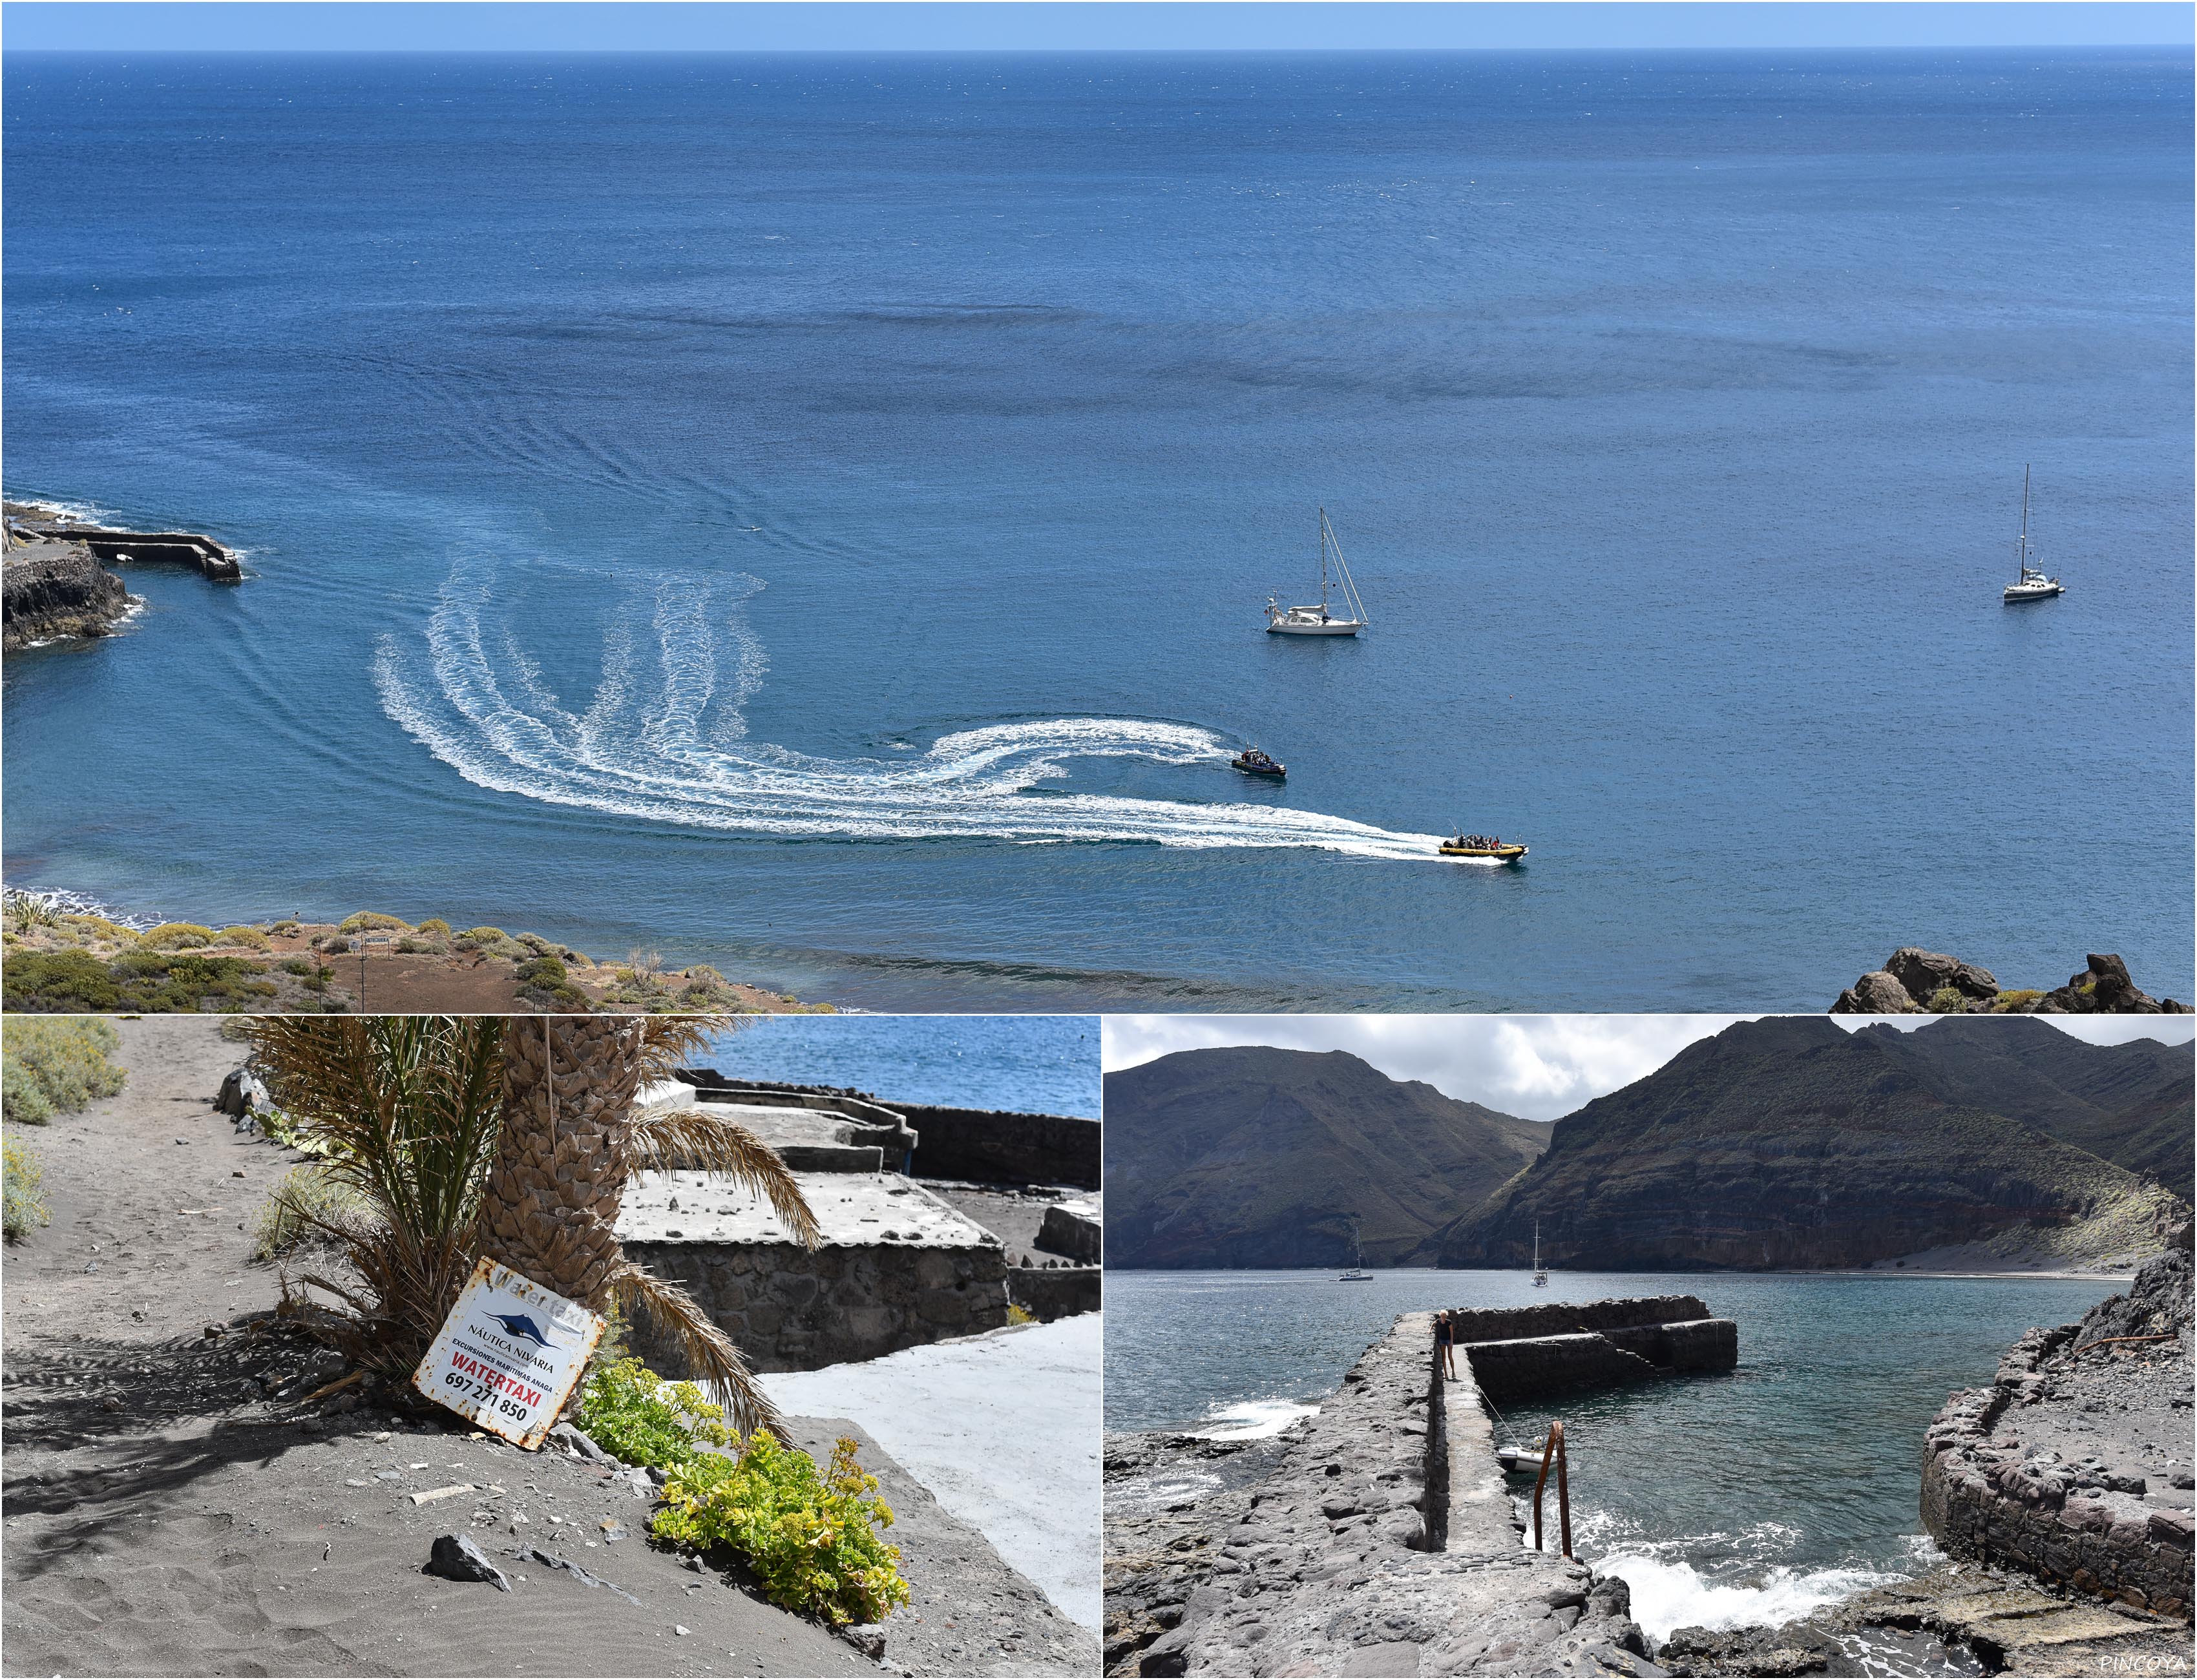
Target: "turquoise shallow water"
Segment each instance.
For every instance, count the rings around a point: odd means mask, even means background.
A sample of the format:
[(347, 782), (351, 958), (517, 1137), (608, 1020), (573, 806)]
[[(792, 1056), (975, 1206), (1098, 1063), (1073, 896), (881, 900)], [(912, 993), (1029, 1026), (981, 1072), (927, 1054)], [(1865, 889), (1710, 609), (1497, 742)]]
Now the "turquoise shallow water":
[(1741, 1361), (1734, 1372), (1566, 1398), (1558, 1408), (1524, 1408), (1506, 1418), (1521, 1439), (1538, 1441), (1551, 1416), (1566, 1423), (1578, 1555), (1628, 1579), (1640, 1621), (1659, 1637), (1681, 1624), (1731, 1625), (1787, 1619), (1892, 1578), (1913, 1573), (1931, 1554), (1916, 1513), (1922, 1432), (1950, 1392), (1989, 1382), (2002, 1351), (2031, 1325), (2067, 1323), (2121, 1286), (2098, 1281), (1711, 1274), (1558, 1274), (1540, 1291), (1525, 1273), (1390, 1271), (1367, 1284), (1337, 1284), (1327, 1272), (1109, 1272), (1106, 1413), (1109, 1429), (1274, 1430), (1315, 1405), (1401, 1312), (1690, 1291), (1739, 1324)]
[[(2022, 982), (2058, 982), (2090, 950), (2118, 950), (2154, 994), (2191, 989), (2191, 90), (2186, 52), (919, 58), (7, 56), (7, 487), (215, 531), (249, 551), (244, 588), (136, 571), (148, 610), (119, 641), (11, 657), (4, 671), (8, 878), (205, 922), (368, 907), (545, 932), (589, 950), (646, 949), (869, 1007), (1817, 1008), (1901, 942), (1953, 950)], [(1323, 501), (1356, 568), (1374, 628), (1342, 646), (1264, 636), (1261, 603), (1310, 587)], [(2033, 610), (2001, 607), (2024, 461), (2037, 463), (2038, 552), (2071, 593)], [(1519, 871), (1429, 861), (1452, 825), (1529, 841)], [(1290, 764), (1286, 785), (1252, 785), (1225, 764), (1249, 740)]]

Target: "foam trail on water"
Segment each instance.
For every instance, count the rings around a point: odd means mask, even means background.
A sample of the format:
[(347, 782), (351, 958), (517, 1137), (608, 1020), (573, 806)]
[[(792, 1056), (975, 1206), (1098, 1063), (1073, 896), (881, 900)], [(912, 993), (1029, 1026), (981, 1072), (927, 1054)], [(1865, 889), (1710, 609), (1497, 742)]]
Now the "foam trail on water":
[(1311, 847), (1366, 858), (1431, 861), (1439, 837), (1396, 832), (1319, 813), (1239, 803), (1204, 804), (1087, 794), (1030, 796), (1029, 789), (1077, 757), (1132, 757), (1182, 765), (1225, 761), (1228, 750), (1210, 731), (1178, 724), (1103, 718), (1066, 718), (992, 725), (943, 736), (924, 752), (886, 762), (822, 758), (748, 739), (744, 713), (768, 664), (738, 606), (762, 584), (743, 577), (733, 602), (687, 578), (661, 577), (606, 630), (602, 679), (583, 712), (569, 710), (506, 624), (488, 620), (495, 598), (486, 568), (461, 563), (442, 588), (421, 649), (383, 638), (375, 661), (376, 685), (387, 715), (465, 779), (484, 788), (636, 819), (757, 834), (875, 838), (983, 837), (1029, 843), (1142, 842), (1182, 849)]

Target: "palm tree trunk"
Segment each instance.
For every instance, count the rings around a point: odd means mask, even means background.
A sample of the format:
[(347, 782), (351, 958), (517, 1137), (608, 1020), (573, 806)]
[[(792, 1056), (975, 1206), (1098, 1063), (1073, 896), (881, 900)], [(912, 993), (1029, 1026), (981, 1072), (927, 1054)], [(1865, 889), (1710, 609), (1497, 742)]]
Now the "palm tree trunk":
[(548, 1017), (513, 1019), (504, 1034), (504, 1124), (484, 1200), (486, 1255), (515, 1272), (597, 1312), (605, 1311), (623, 1258), (613, 1230), (628, 1174), (624, 1134), (642, 1079), (643, 1034), (636, 1018), (629, 1017)]

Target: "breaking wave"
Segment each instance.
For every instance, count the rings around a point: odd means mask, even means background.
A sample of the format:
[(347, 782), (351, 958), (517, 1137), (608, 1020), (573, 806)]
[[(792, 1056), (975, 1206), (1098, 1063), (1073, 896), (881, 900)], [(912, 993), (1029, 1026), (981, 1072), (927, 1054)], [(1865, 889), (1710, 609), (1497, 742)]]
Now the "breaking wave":
[(486, 789), (642, 820), (755, 834), (885, 839), (979, 837), (1026, 843), (1133, 842), (1179, 848), (1313, 848), (1370, 858), (1429, 861), (1439, 837), (1395, 832), (1319, 813), (1239, 803), (1203, 803), (1031, 791), (1076, 758), (1130, 757), (1178, 765), (1224, 764), (1229, 751), (1217, 735), (1191, 725), (1081, 717), (1003, 723), (946, 734), (925, 750), (890, 761), (826, 759), (749, 739), (743, 710), (763, 679), (768, 660), (739, 605), (763, 586), (751, 576), (717, 585), (663, 575), (637, 591), (606, 633), (603, 677), (584, 710), (569, 710), (506, 623), (490, 617), (496, 599), (488, 567), (461, 564), (442, 588), (421, 648), (383, 638), (374, 668), (383, 708), (396, 722), (467, 780)]
[(1267, 1439), (1280, 1434), (1299, 1421), (1318, 1415), (1318, 1405), (1287, 1401), (1250, 1401), (1220, 1407), (1210, 1411), (1197, 1428), (1184, 1432), (1196, 1438), (1220, 1441), (1237, 1441)]
[(1810, 1570), (1777, 1564), (1759, 1571), (1749, 1579), (1722, 1582), (1704, 1575), (1688, 1561), (1623, 1550), (1593, 1560), (1597, 1573), (1623, 1577), (1631, 1589), (1632, 1617), (1652, 1637), (1661, 1642), (1679, 1626), (1696, 1625), (1718, 1631), (1750, 1625), (1781, 1625), (1901, 1577), (1893, 1573), (1852, 1565)]

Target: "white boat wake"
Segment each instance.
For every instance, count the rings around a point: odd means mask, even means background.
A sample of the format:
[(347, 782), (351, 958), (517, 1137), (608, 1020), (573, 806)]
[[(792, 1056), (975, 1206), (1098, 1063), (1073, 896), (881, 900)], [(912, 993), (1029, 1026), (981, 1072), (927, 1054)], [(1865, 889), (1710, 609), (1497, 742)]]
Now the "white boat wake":
[(768, 663), (739, 605), (762, 586), (749, 576), (731, 586), (663, 576), (639, 592), (607, 632), (602, 679), (583, 712), (568, 710), (508, 625), (490, 617), (496, 597), (487, 567), (461, 565), (442, 588), (421, 648), (382, 639), (374, 669), (383, 707), (394, 721), (467, 780), (486, 789), (646, 820), (754, 834), (886, 839), (977, 837), (1023, 843), (1129, 842), (1188, 849), (1313, 848), (1370, 859), (1431, 861), (1440, 837), (1394, 832), (1325, 814), (1262, 806), (1031, 791), (1077, 757), (1132, 757), (1170, 764), (1225, 766), (1229, 750), (1212, 732), (1185, 725), (1100, 717), (1003, 723), (946, 734), (921, 753), (891, 761), (828, 759), (748, 740), (743, 712)]

